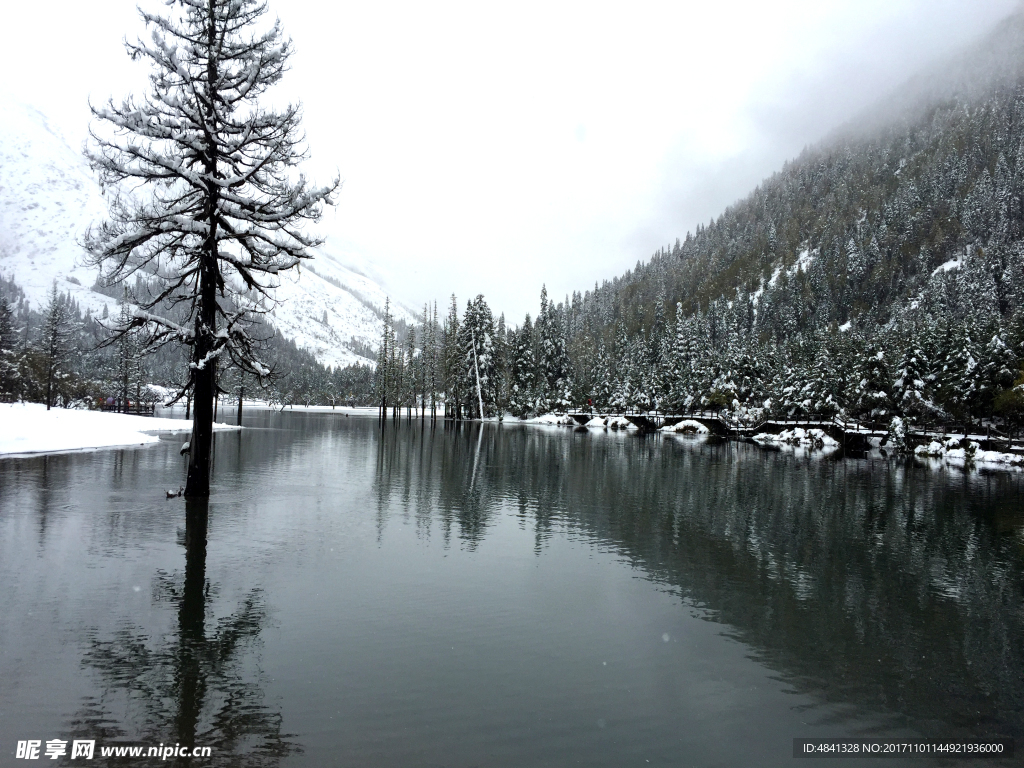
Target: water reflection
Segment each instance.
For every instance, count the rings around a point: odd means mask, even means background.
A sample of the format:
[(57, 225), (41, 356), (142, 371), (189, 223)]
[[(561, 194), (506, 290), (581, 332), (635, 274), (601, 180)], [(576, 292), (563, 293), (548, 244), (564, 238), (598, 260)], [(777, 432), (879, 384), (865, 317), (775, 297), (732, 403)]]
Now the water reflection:
[(401, 493), (401, 507), (435, 514), (447, 537), (452, 522), (464, 547), (475, 548), (505, 508), (532, 524), (538, 554), (553, 531), (567, 530), (601, 542), (723, 624), (791, 684), (824, 700), (888, 713), (891, 727), (907, 727), (928, 737), (1024, 737), (1024, 568), (1020, 477), (933, 470), (912, 463), (821, 460), (808, 455), (711, 440), (472, 425), (424, 432), (415, 426), (385, 428), (380, 437), (376, 484), (381, 519)]
[[(218, 588), (207, 580), (206, 570), (209, 511), (207, 499), (185, 501), (185, 526), (181, 542), (185, 550), (185, 572), (158, 572), (153, 583), (153, 603), (176, 609), (176, 627), (162, 638), (153, 637), (142, 628), (129, 623), (105, 640), (100, 630), (93, 630), (82, 663), (84, 668), (98, 673), (101, 681), (100, 691), (89, 698), (72, 723), (76, 736), (104, 744), (210, 746), (213, 756), (202, 763), (214, 765), (272, 766), (299, 749), (292, 736), (282, 732), (282, 714), (267, 704), (252, 656), (268, 617), (261, 590), (252, 588), (231, 614), (213, 620), (212, 604)], [(192, 765), (190, 758), (171, 758), (169, 764)]]
[(1024, 519), (1020, 476), (969, 474), (886, 461), (820, 460), (812, 455), (710, 440), (521, 426), (407, 422), (254, 412), (245, 433), (217, 435), (215, 493), (207, 509), (160, 498), (181, 481), (180, 441), (147, 449), (0, 462), (0, 678), (2, 743), (21, 738), (88, 738), (104, 744), (194, 744), (214, 747), (211, 765), (645, 764), (659, 764), (789, 765), (793, 736), (882, 734), (1024, 738)]

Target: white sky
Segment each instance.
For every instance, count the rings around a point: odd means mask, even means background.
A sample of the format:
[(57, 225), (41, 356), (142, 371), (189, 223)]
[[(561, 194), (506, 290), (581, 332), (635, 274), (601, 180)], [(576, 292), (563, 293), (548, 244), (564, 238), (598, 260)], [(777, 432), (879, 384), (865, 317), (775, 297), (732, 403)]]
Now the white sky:
[[(345, 183), (337, 210), (328, 213), (320, 227), (354, 261), (370, 263), (399, 300), (414, 307), (456, 293), (460, 303), (480, 292), (516, 325), (527, 311), (535, 314), (542, 282), (556, 299), (620, 273), (741, 197), (788, 159), (924, 66), (975, 40), (1016, 8), (1017, 0), (747, 0), (607, 3), (595, 2), (430, 2), (270, 0), (298, 50), (280, 91), (304, 102), (313, 176), (326, 181), (337, 169)], [(4, 10), (7, 37), (0, 49), (0, 87), (51, 116), (74, 143), (83, 140), (88, 120), (85, 102), (140, 89), (144, 72), (127, 60), (120, 41), (143, 32), (133, 2), (122, 0), (53, 0), (47, 3), (12, 3)]]

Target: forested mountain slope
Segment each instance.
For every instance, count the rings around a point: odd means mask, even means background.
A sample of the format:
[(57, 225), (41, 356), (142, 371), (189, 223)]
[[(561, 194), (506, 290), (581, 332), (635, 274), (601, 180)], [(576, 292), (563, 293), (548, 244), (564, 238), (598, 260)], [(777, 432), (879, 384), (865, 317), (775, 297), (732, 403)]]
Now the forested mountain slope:
[[(726, 405), (738, 414), (753, 410), (964, 418), (1014, 410), (1010, 392), (1019, 373), (1024, 293), (1024, 18), (1019, 15), (972, 51), (909, 84), (870, 115), (796, 158), (723, 214), (620, 277), (541, 312), (547, 339), (531, 327), (529, 343), (513, 337), (509, 344), (510, 402), (520, 412), (592, 400), (603, 407), (675, 410), (702, 404)], [(527, 352), (536, 360), (517, 359), (515, 349)]]

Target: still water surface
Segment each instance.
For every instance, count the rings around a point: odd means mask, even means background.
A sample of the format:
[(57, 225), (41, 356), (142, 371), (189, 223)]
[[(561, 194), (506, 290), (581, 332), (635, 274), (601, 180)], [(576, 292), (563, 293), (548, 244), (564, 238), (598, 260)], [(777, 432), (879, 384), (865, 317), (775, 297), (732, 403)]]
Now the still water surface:
[[(242, 434), (216, 434), (215, 487), (207, 508), (164, 497), (184, 476), (179, 437), (142, 449), (0, 460), (0, 765), (13, 765), (16, 740), (90, 738), (101, 744), (211, 745), (214, 757), (191, 765), (372, 766), (757, 766), (834, 764), (792, 758), (793, 737), (1013, 737), (1024, 747), (1024, 514), (1020, 474), (979, 474), (868, 460), (836, 461), (703, 439), (505, 425), (388, 424), (344, 415), (253, 412)], [(972, 763), (919, 759), (881, 765), (967, 765)]]

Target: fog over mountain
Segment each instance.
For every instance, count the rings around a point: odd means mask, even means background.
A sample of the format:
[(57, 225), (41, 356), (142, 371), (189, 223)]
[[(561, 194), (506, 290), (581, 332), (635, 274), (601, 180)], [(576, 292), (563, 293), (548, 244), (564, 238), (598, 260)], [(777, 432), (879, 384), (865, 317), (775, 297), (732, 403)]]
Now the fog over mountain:
[[(534, 308), (543, 282), (556, 297), (614, 275), (722, 211), (803, 149), (882, 98), (907, 78), (985, 35), (1013, 12), (1017, 0), (839, 0), (823, 3), (804, 0), (636, 3), (626, 10), (579, 2), (488, 4), (466, 2), (339, 4), (296, 0), (271, 5), (296, 45), (293, 67), (273, 98), (302, 100), (311, 156), (307, 165), (312, 176), (326, 181), (339, 171), (344, 182), (338, 206), (321, 224), (346, 260), (375, 264), (392, 294), (416, 309), (426, 300), (483, 295), (512, 318)], [(45, 45), (33, 35), (15, 35), (0, 52), (3, 71), (18, 72), (1, 86), (48, 115), (78, 148), (88, 124), (86, 103), (138, 91), (145, 86), (144, 70), (127, 59), (120, 42), (143, 33), (133, 0), (100, 0), (86, 5), (61, 0), (45, 6), (22, 4), (9, 10), (11, 29), (45, 30)]]

